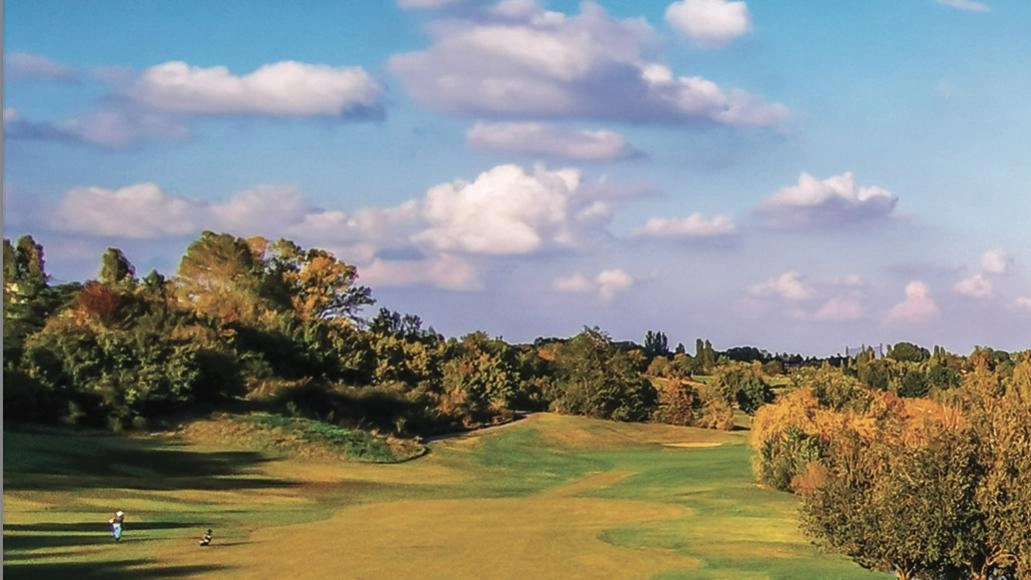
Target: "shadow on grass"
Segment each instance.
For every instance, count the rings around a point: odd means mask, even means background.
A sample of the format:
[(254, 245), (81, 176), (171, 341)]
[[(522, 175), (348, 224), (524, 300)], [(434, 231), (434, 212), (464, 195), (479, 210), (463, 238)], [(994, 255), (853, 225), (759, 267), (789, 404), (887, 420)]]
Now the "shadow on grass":
[[(5, 524), (3, 528), (4, 532), (54, 532), (87, 533), (100, 531), (110, 533), (110, 525), (103, 522), (55, 523), (40, 522), (31, 524)], [(133, 522), (125, 526), (125, 530), (161, 530), (198, 527), (202, 524), (194, 523), (172, 522)]]
[(258, 488), (289, 487), (295, 484), (286, 480), (252, 476), (258, 466), (269, 460), (263, 453), (246, 451), (201, 452), (176, 448), (175, 442), (134, 439), (99, 433), (51, 430), (34, 432), (4, 430), (4, 488), (12, 490), (57, 491), (104, 488), (150, 490), (232, 490)]
[(108, 562), (82, 563), (84, 562), (62, 563), (5, 564), (3, 568), (3, 576), (9, 580), (66, 578), (93, 579), (117, 577), (128, 577), (139, 579), (185, 578), (194, 576), (199, 574), (224, 570), (224, 566), (202, 565), (176, 566), (154, 566), (152, 560), (137, 559)]
[[(66, 547), (78, 547), (114, 543), (110, 533), (110, 526), (102, 522), (72, 523), (6, 524), (3, 529), (4, 533), (3, 543), (5, 560), (10, 558), (9, 551), (19, 551)], [(131, 538), (133, 532), (187, 528), (202, 528), (201, 523), (161, 522), (140, 522), (126, 525), (124, 543), (139, 541), (148, 541), (148, 538)], [(51, 534), (38, 534), (25, 532), (51, 532)]]

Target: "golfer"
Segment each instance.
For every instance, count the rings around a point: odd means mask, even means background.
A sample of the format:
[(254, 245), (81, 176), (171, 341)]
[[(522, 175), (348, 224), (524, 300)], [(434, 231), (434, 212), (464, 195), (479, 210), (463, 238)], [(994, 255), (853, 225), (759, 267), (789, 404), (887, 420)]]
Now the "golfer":
[(122, 534), (125, 515), (123, 511), (119, 510), (114, 513), (114, 517), (108, 520), (112, 530), (112, 534), (115, 541), (120, 541)]

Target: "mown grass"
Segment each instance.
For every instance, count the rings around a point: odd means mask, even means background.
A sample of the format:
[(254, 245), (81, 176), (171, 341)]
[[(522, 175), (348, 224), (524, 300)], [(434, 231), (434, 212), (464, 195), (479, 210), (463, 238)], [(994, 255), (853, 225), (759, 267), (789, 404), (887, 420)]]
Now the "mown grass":
[[(625, 424), (544, 414), (499, 429), (436, 443), (428, 456), (401, 464), (358, 463), (218, 447), (163, 438), (131, 438), (47, 430), (4, 432), (4, 573), (11, 578), (99, 577), (370, 578), (881, 578), (839, 557), (819, 553), (799, 534), (794, 497), (752, 485), (745, 431), (728, 433), (657, 425)], [(119, 507), (128, 513), (125, 540), (116, 546), (107, 534), (106, 519)], [(201, 550), (195, 542), (206, 527), (215, 528), (215, 546)], [(280, 419), (256, 418), (281, 429)], [(310, 427), (317, 437), (326, 435), (320, 427)]]

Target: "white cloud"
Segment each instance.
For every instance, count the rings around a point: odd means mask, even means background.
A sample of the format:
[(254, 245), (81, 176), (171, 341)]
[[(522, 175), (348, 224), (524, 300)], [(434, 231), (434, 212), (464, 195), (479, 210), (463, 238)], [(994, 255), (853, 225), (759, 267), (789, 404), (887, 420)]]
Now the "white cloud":
[(474, 21), (437, 22), (431, 29), (435, 43), (425, 51), (394, 55), (389, 64), (416, 101), (436, 109), (462, 114), (532, 118), (579, 118), (672, 124), (684, 124), (702, 121), (735, 126), (775, 126), (787, 117), (787, 109), (739, 90), (726, 90), (713, 82), (697, 76), (675, 76), (671, 70), (645, 57), (660, 41), (651, 27), (642, 19), (613, 20), (597, 3), (585, 2), (577, 15), (548, 12), (528, 2), (506, 5), (514, 8)]
[(618, 134), (610, 131), (573, 130), (540, 123), (480, 123), (474, 125), (466, 135), (466, 142), (474, 148), (482, 150), (533, 155), (540, 155), (559, 158), (590, 161), (619, 159), (635, 156), (638, 152)]
[(550, 171), (538, 166), (532, 174), (517, 165), (499, 165), (481, 174), (472, 182), (459, 181), (438, 185), (429, 190), (423, 203), (424, 217), (429, 227), (414, 236), (413, 240), (421, 246), (433, 250), (502, 255), (528, 254), (550, 247), (570, 247), (576, 245), (582, 225), (575, 220), (579, 210), (587, 209), (595, 201), (578, 195), (581, 180), (579, 171), (570, 169)]
[(862, 317), (864, 311), (860, 295), (854, 292), (846, 294), (832, 297), (818, 308), (811, 318), (818, 321), (845, 321), (856, 320)]
[(320, 210), (307, 212), (303, 218), (288, 229), (287, 233), (293, 236), (335, 241), (362, 241), (376, 243), (382, 247), (399, 245), (404, 242), (421, 222), (419, 202), (415, 200), (410, 200), (393, 207), (381, 208), (365, 208), (350, 214), (337, 210)]
[(557, 290), (562, 292), (577, 293), (585, 293), (592, 292), (595, 288), (594, 283), (582, 274), (578, 272), (570, 276), (557, 278), (552, 285)]
[(1031, 311), (1031, 297), (1018, 297), (1015, 301), (1015, 305), (1019, 308), (1024, 310)]
[(76, 188), (67, 192), (56, 211), (54, 227), (59, 231), (97, 236), (140, 239), (188, 235), (198, 231), (197, 215), (203, 210), (203, 204), (183, 197), (167, 195), (154, 183), (140, 183), (114, 190), (97, 187)]
[(943, 5), (964, 11), (977, 12), (986, 12), (990, 11), (990, 7), (985, 3), (973, 0), (935, 0), (937, 4)]
[(1002, 249), (996, 249), (985, 252), (982, 256), (981, 261), (982, 270), (986, 273), (995, 274), (1002, 274), (1006, 273), (1013, 259)]
[(955, 291), (962, 295), (974, 298), (986, 298), (992, 296), (993, 290), (993, 284), (979, 273), (971, 277), (961, 280), (955, 286)]
[(365, 116), (380, 110), (383, 88), (361, 67), (336, 67), (287, 61), (264, 65), (248, 75), (236, 76), (225, 67), (200, 68), (180, 61), (172, 61), (148, 68), (125, 92), (136, 101), (154, 110), (174, 113), (228, 115), (259, 115), (292, 117), (315, 116)]
[(774, 297), (789, 301), (803, 301), (812, 298), (814, 294), (813, 288), (806, 284), (798, 272), (790, 271), (752, 287), (750, 294), (757, 297)]
[(421, 250), (427, 256), (448, 253), (503, 255), (523, 255), (549, 250), (575, 248), (601, 235), (612, 214), (612, 203), (605, 198), (612, 192), (604, 187), (582, 187), (580, 171), (573, 169), (550, 170), (540, 166), (530, 170), (514, 165), (498, 165), (469, 182), (459, 180), (429, 188), (424, 198), (409, 200), (391, 207), (365, 208), (353, 212), (313, 207), (306, 195), (295, 187), (260, 185), (220, 201), (205, 201), (167, 194), (153, 183), (140, 183), (115, 190), (99, 187), (85, 187), (69, 190), (59, 204), (54, 231), (126, 238), (154, 238), (183, 235), (207, 228), (231, 232), (238, 235), (288, 236), (299, 241), (338, 244), (370, 243), (381, 249)]
[(240, 236), (262, 235), (271, 237), (279, 234), (291, 225), (304, 220), (309, 210), (309, 203), (304, 193), (294, 187), (264, 185), (235, 194), (224, 202), (211, 204), (207, 207), (206, 226), (228, 231)]
[(14, 122), (20, 120), (20, 117), (17, 111), (14, 108), (6, 107), (3, 110), (3, 120), (4, 124)]
[(911, 281), (905, 288), (905, 299), (891, 308), (885, 320), (890, 323), (896, 322), (911, 323), (922, 322), (939, 316), (940, 312), (938, 306), (931, 296), (928, 286), (920, 281)]
[(450, 290), (472, 291), (482, 289), (483, 284), (472, 265), (458, 257), (444, 253), (424, 259), (414, 260), (389, 260), (375, 259), (367, 265), (359, 268), (362, 283), (377, 286), (430, 286)]
[(74, 70), (67, 66), (53, 61), (41, 55), (23, 52), (16, 52), (4, 55), (5, 75), (15, 79), (28, 79), (51, 80), (66, 82), (78, 82), (78, 76)]
[[(100, 187), (83, 187), (69, 190), (58, 205), (54, 226), (57, 231), (87, 235), (119, 238), (146, 239), (192, 235), (203, 229), (227, 231), (240, 236), (260, 235), (274, 237), (293, 232), (300, 233), (299, 238), (310, 240), (315, 238), (296, 226), (317, 221), (322, 212), (312, 209), (304, 193), (290, 186), (260, 186), (237, 193), (222, 202), (210, 202), (169, 194), (153, 183), (139, 183), (113, 190)], [(339, 238), (321, 238), (330, 241), (339, 241)], [(353, 236), (347, 241), (358, 241)]]
[(694, 213), (685, 218), (674, 218), (654, 217), (649, 219), (644, 226), (634, 232), (635, 236), (663, 238), (707, 238), (728, 236), (736, 233), (737, 227), (731, 218), (723, 216), (715, 216), (711, 218), (707, 218), (698, 213)]
[(898, 198), (891, 192), (876, 186), (857, 187), (851, 171), (821, 181), (805, 172), (801, 174), (797, 185), (785, 187), (776, 192), (759, 204), (758, 211), (770, 224), (777, 227), (797, 228), (823, 227), (871, 221), (886, 218), (895, 208)]
[(752, 30), (752, 18), (744, 1), (709, 0), (682, 0), (669, 5), (665, 13), (665, 20), (677, 30), (699, 46), (715, 48), (721, 47)]
[(595, 279), (598, 289), (599, 296), (604, 300), (610, 300), (620, 293), (630, 288), (634, 282), (633, 278), (621, 269), (612, 269), (600, 272)]
[(571, 293), (596, 293), (601, 300), (609, 301), (617, 295), (629, 289), (634, 283), (634, 279), (622, 269), (609, 269), (601, 272), (591, 280), (579, 272), (567, 277), (561, 277), (554, 280), (553, 286), (557, 291)]

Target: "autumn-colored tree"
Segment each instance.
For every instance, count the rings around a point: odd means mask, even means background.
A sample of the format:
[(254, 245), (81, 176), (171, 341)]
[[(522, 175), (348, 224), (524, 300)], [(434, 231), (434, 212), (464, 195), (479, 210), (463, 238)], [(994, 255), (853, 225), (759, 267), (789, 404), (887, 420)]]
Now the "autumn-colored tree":
[(976, 506), (975, 495), (978, 470), (976, 441), (963, 421), (935, 419), (901, 433), (880, 433), (875, 437), (866, 437), (854, 430), (838, 432), (823, 454), (824, 482), (803, 494), (802, 520), (804, 529), (819, 543), (846, 554), (865, 567), (893, 572), (902, 580), (936, 574), (952, 574), (968, 571), (981, 556), (985, 523)]
[(279, 306), (263, 298), (262, 266), (256, 259), (246, 241), (231, 235), (204, 231), (199, 239), (190, 244), (180, 263), (176, 279), (179, 301), (181, 305), (200, 314), (211, 317), (224, 323), (255, 321), (263, 309)]
[(119, 293), (108, 286), (97, 281), (87, 282), (77, 297), (78, 308), (84, 316), (92, 318), (104, 325), (110, 325), (119, 320), (119, 310), (123, 301)]
[(694, 426), (698, 424), (703, 404), (700, 394), (691, 384), (686, 381), (675, 379), (668, 379), (661, 382), (657, 390), (658, 394), (657, 406), (654, 413), (654, 421), (675, 425), (688, 426)]
[(358, 274), (357, 268), (340, 261), (331, 253), (321, 249), (305, 250), (292, 241), (281, 239), (266, 248), (252, 241), (252, 248), (265, 250), (262, 258), (267, 261), (270, 274), (275, 277), (275, 282), (281, 284), (295, 312), (301, 319), (336, 319), (357, 321), (360, 309), (374, 303), (369, 288), (356, 285)]
[(461, 340), (449, 342), (443, 370), (444, 412), (457, 413), (467, 422), (481, 422), (487, 420), (493, 415), (503, 415), (517, 398), (521, 380), (519, 363), (515, 349), (500, 339), (494, 339), (481, 331), (464, 336)]
[(791, 375), (792, 384), (796, 387), (805, 387), (811, 389), (820, 406), (839, 411), (845, 410), (864, 411), (870, 404), (872, 396), (866, 388), (856, 379), (829, 365), (822, 367), (800, 369)]

